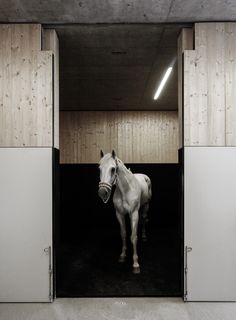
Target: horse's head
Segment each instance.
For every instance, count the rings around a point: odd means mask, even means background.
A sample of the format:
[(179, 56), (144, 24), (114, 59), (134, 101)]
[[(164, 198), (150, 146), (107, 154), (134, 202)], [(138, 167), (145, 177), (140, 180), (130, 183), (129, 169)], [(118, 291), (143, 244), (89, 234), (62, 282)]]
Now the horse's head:
[(118, 167), (116, 155), (113, 149), (112, 153), (109, 153), (104, 155), (102, 151), (101, 152), (101, 159), (99, 164), (100, 174), (100, 178), (98, 194), (101, 199), (102, 199), (104, 203), (107, 203), (110, 197), (112, 188), (116, 181), (117, 171)]

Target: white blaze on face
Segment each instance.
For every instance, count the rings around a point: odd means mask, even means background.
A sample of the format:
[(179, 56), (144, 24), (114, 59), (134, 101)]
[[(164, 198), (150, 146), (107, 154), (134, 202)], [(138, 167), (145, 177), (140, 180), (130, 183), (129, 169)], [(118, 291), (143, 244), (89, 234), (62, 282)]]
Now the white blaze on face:
[(100, 169), (100, 181), (102, 182), (109, 183), (110, 185), (111, 181), (111, 167), (109, 166), (101, 166)]
[(114, 158), (110, 155), (112, 154), (107, 154), (101, 159), (99, 168), (100, 170), (100, 181), (101, 185), (100, 185), (98, 193), (101, 198), (104, 202), (108, 202), (111, 193), (111, 189), (115, 179), (116, 164)]
[(107, 154), (101, 159), (99, 168), (100, 170), (100, 181), (103, 182), (110, 184), (112, 184), (114, 180), (115, 171), (116, 167), (116, 163), (114, 158), (112, 158), (111, 154)]

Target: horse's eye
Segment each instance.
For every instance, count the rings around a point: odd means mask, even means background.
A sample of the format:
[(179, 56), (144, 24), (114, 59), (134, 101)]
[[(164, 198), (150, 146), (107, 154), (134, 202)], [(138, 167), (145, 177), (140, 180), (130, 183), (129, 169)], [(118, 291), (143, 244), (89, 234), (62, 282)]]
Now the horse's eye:
[(115, 170), (115, 167), (112, 167), (111, 169), (111, 173), (114, 174)]

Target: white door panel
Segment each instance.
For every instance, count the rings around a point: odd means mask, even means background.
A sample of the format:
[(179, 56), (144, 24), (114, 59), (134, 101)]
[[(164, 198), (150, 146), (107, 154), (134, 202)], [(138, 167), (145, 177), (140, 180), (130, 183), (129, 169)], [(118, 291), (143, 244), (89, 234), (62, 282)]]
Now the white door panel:
[(236, 148), (232, 147), (186, 147), (184, 150), (184, 212), (185, 246), (193, 248), (187, 255), (187, 278), (185, 278), (185, 284), (187, 287), (187, 301), (236, 301), (236, 190)]
[(49, 273), (49, 262), (51, 258), (50, 252), (44, 252), (45, 248), (52, 247), (52, 148), (0, 148), (0, 260), (0, 302), (43, 302), (49, 301), (50, 276)]

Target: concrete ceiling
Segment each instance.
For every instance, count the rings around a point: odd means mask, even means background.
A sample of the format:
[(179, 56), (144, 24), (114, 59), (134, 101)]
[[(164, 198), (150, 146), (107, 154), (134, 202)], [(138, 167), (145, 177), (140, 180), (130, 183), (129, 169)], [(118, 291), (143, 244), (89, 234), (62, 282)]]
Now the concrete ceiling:
[(168, 66), (176, 59), (177, 45), (177, 37), (183, 25), (126, 24), (101, 25), (82, 25), (52, 26), (56, 29), (60, 43), (60, 110), (177, 110), (177, 65), (175, 64), (174, 69), (159, 100), (154, 101), (153, 96), (162, 77)]
[(0, 22), (36, 22), (49, 24), (54, 23), (147, 23), (189, 22), (204, 21), (235, 21), (236, 13), (236, 1), (234, 0), (137, 0), (0, 0)]

